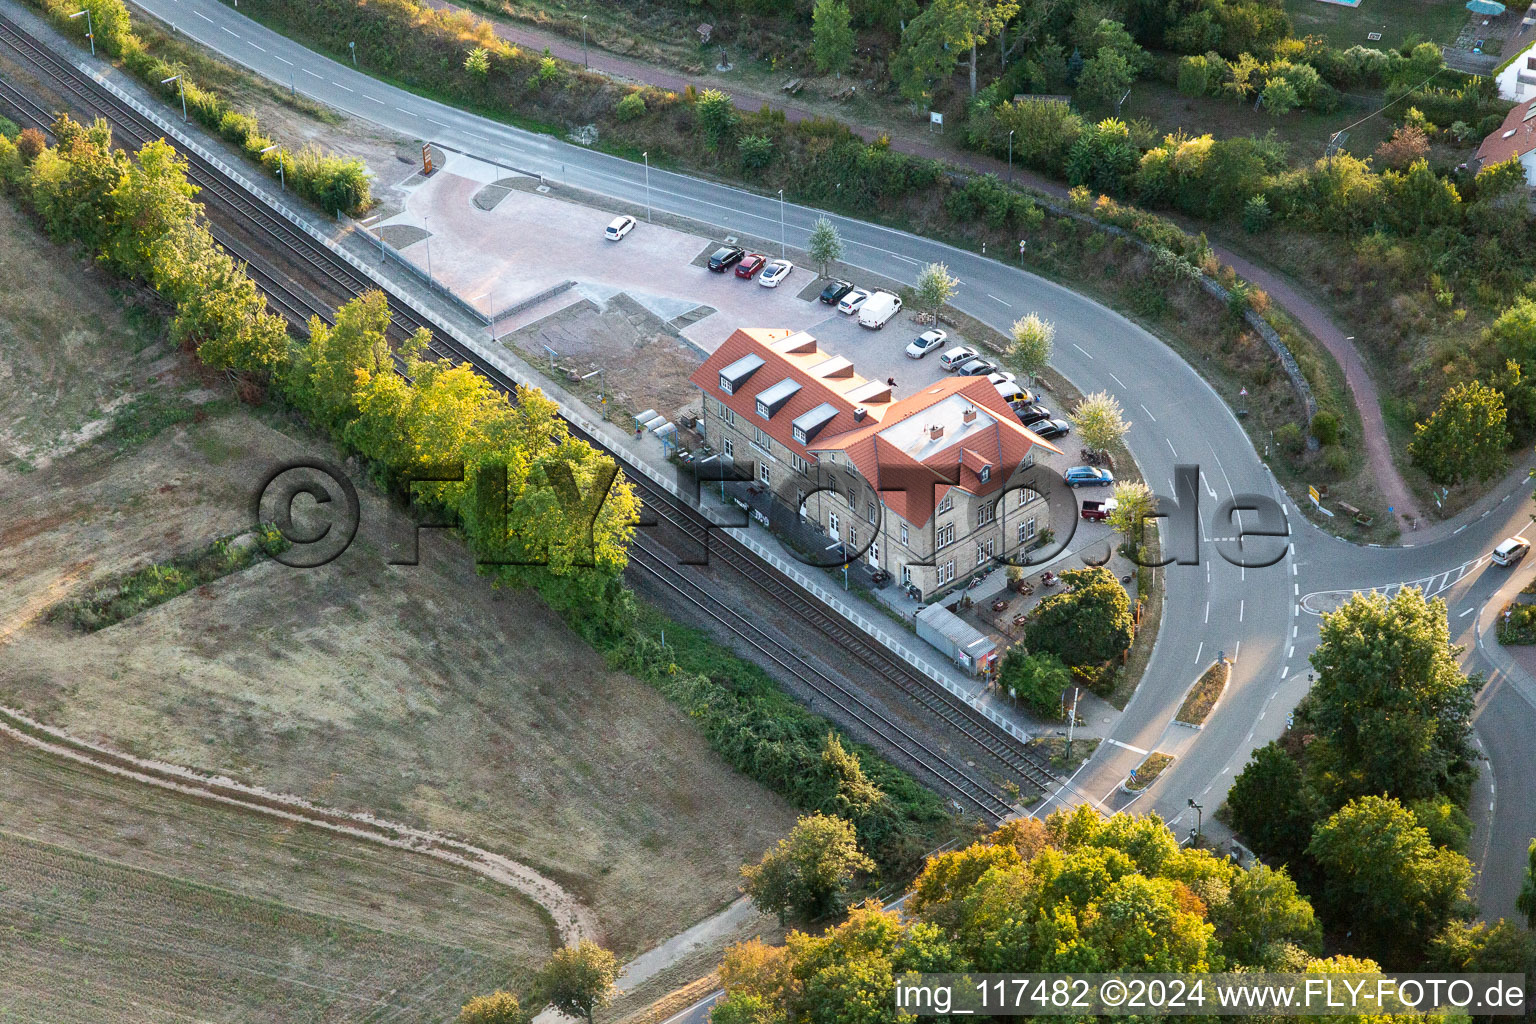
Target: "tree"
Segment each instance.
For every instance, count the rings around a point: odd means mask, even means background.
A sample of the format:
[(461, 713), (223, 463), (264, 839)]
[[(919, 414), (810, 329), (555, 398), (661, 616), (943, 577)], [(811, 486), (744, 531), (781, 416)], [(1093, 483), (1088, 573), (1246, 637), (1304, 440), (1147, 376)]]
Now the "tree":
[(926, 98), (931, 83), (952, 73), (961, 51), (969, 49), (970, 95), (974, 97), (977, 91), (977, 48), (992, 38), (1019, 12), (1019, 0), (933, 0), (925, 10), (910, 22), (902, 36), (901, 46), (892, 65), (892, 74), (908, 98), (917, 101)]
[(1009, 648), (1000, 667), (998, 680), (1000, 688), (1010, 696), (1021, 701), (1032, 711), (1044, 718), (1059, 719), (1063, 716), (1062, 693), (1071, 683), (1071, 673), (1056, 655), (1046, 652), (1024, 654), (1016, 648)]
[(594, 1011), (606, 1005), (610, 1000), (620, 969), (617, 959), (613, 953), (588, 940), (582, 940), (575, 946), (557, 950), (539, 973), (536, 986), (545, 999), (562, 1013), (585, 1018), (588, 1024), (592, 1024)]
[(939, 311), (953, 296), (959, 284), (959, 280), (949, 274), (947, 266), (941, 263), (930, 263), (920, 271), (914, 289), (914, 304), (920, 308), (931, 312), (937, 325)]
[(1316, 818), (1299, 766), (1278, 743), (1272, 742), (1253, 752), (1252, 759), (1235, 779), (1227, 799), (1232, 825), (1256, 852), (1293, 865), (1298, 864), (1309, 840)]
[(1536, 300), (1521, 295), (1507, 308), (1482, 335), (1483, 346), (1490, 347), (1501, 360), (1512, 360), (1520, 364), (1525, 374), (1530, 375), (1536, 372)]
[(1052, 353), (1056, 327), (1037, 313), (1032, 312), (1013, 323), (1010, 332), (1012, 344), (1003, 358), (1017, 372), (1035, 377), (1046, 367)]
[(1263, 105), (1270, 114), (1278, 117), (1290, 112), (1300, 105), (1301, 101), (1296, 88), (1286, 76), (1272, 76), (1267, 82), (1262, 93)]
[(1119, 481), (1113, 487), (1113, 500), (1117, 503), (1115, 509), (1109, 514), (1108, 521), (1112, 528), (1123, 535), (1127, 540), (1139, 546), (1143, 541), (1146, 519), (1156, 511), (1157, 505), (1156, 497), (1144, 483), (1133, 481)]
[(767, 135), (746, 135), (739, 140), (738, 149), (743, 167), (749, 170), (756, 170), (765, 167), (771, 162), (773, 155), (773, 142)]
[(1117, 105), (1134, 80), (1135, 75), (1130, 63), (1124, 55), (1108, 46), (1100, 49), (1094, 56), (1086, 61), (1077, 84), (1077, 92), (1081, 101), (1089, 106), (1108, 107)]
[(328, 326), (316, 316), (310, 319), (308, 344), (300, 348), (286, 377), (286, 383), (290, 397), (298, 406), (334, 429), (340, 430), (356, 413), (356, 392), (359, 385), (359, 371), (366, 375), (392, 370), (386, 333), (391, 319), (387, 301), (382, 291), (372, 290), (346, 303), (338, 309), (334, 326)]
[(1068, 415), (1085, 446), (1092, 452), (1105, 453), (1124, 436), (1131, 424), (1125, 421), (1119, 401), (1107, 392), (1098, 392), (1086, 395)]
[(1064, 592), (1049, 595), (1039, 604), (1030, 619), (1026, 631), (1026, 643), (1031, 651), (1053, 653), (1068, 666), (1081, 667), (1101, 664), (1119, 655), (1128, 648), (1134, 633), (1128, 595), (1114, 575), (1104, 566), (1062, 571), (1059, 576), (1068, 589)]
[(842, 73), (847, 67), (852, 57), (855, 44), (855, 36), (850, 24), (850, 15), (847, 3), (842, 0), (816, 0), (812, 15), (813, 38), (812, 53), (813, 59), (820, 73)]
[(719, 90), (711, 88), (703, 91), (699, 96), (696, 106), (698, 121), (705, 135), (707, 147), (713, 150), (730, 143), (739, 124), (740, 119), (730, 96)]
[(782, 924), (792, 917), (804, 920), (816, 920), (840, 910), (841, 900), (855, 876), (875, 870), (874, 862), (859, 851), (855, 831), (850, 822), (837, 817), (816, 813), (799, 819), (789, 835), (755, 865), (743, 865), (744, 888), (751, 901), (763, 912), (776, 914)]
[(1517, 909), (1525, 916), (1528, 927), (1536, 927), (1536, 840), (1532, 840), (1528, 848), (1528, 862), (1521, 889), (1516, 902)]
[(1211, 915), (1224, 951), (1233, 961), (1277, 970), (1286, 949), (1293, 945), (1314, 952), (1321, 948), (1321, 931), (1311, 905), (1300, 893), (1288, 873), (1260, 863), (1233, 878), (1227, 900), (1214, 903)]
[(1463, 900), (1472, 874), (1470, 862), (1458, 853), (1433, 846), (1426, 831), (1417, 824), (1412, 814), (1394, 799), (1369, 795), (1350, 802), (1316, 828), (1308, 850), (1323, 871), (1323, 906), (1331, 920), (1351, 922), (1357, 945), (1390, 966), (1405, 963), (1420, 954), (1431, 938), (1445, 926)]
[(1453, 386), (1443, 395), (1439, 406), (1427, 421), (1415, 425), (1415, 435), (1409, 446), (1410, 456), (1433, 482), (1453, 487), (1467, 479), (1486, 481), (1501, 472), (1505, 463), (1505, 453), (1512, 441), (1506, 426), (1506, 413), (1502, 395), (1492, 387), (1474, 381)]
[(463, 65), (466, 71), (483, 81), (487, 79), (491, 66), (489, 51), (484, 47), (475, 47), (467, 55)]
[(1534, 951), (1531, 933), (1502, 918), (1493, 924), (1452, 921), (1429, 943), (1426, 967), (1431, 970), (1459, 973), (1530, 973)]
[(1441, 600), (1426, 601), (1418, 588), (1404, 587), (1389, 601), (1382, 593), (1357, 594), (1335, 611), (1322, 615), (1319, 644), (1309, 660), (1318, 673), (1311, 695), (1310, 717), (1335, 756), (1338, 784), (1345, 795), (1384, 793), (1406, 800), (1435, 795), (1464, 785), (1472, 764), (1468, 742), (1473, 701), (1482, 680), (1465, 677), (1455, 661), (1459, 649), (1450, 645), (1445, 603)]
[(1379, 145), (1375, 152), (1377, 159), (1388, 166), (1399, 170), (1405, 169), (1418, 160), (1426, 158), (1430, 149), (1429, 141), (1424, 131), (1417, 126), (1406, 124), (1398, 127), (1390, 138)]
[(807, 250), (812, 260), (818, 264), (820, 276), (826, 277), (829, 265), (842, 259), (844, 252), (844, 244), (835, 225), (827, 217), (819, 217), (815, 223), (808, 242)]
[(488, 995), (473, 998), (462, 1007), (457, 1020), (458, 1024), (524, 1024), (527, 1020), (515, 995), (499, 990)]

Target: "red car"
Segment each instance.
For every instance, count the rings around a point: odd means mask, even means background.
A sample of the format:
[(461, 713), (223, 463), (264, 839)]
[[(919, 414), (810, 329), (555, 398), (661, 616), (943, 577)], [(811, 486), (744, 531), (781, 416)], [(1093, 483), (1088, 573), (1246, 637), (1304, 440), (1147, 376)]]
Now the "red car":
[(735, 275), (740, 278), (749, 279), (759, 272), (766, 263), (766, 257), (760, 254), (750, 253), (745, 256), (737, 265), (735, 269)]

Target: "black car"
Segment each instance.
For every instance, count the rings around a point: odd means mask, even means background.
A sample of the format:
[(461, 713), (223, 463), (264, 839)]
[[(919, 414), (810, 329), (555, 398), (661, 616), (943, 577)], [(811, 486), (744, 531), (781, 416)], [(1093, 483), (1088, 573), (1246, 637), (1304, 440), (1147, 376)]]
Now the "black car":
[(1036, 405), (1015, 405), (1014, 410), (1021, 423), (1026, 426), (1053, 418), (1049, 409)]
[(1066, 435), (1070, 429), (1069, 423), (1059, 419), (1043, 419), (1028, 425), (1029, 429), (1042, 439), (1053, 439)]
[(723, 246), (712, 254), (708, 261), (708, 269), (714, 272), (723, 273), (741, 261), (745, 255), (745, 251), (739, 247), (731, 246)]
[(829, 283), (820, 294), (820, 302), (831, 305), (836, 304), (854, 287), (849, 281), (834, 280)]

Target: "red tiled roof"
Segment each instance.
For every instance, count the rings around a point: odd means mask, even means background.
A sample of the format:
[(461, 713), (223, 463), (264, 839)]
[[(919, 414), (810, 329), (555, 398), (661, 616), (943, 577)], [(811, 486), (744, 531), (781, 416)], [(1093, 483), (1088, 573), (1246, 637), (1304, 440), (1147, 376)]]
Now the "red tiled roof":
[(1501, 125), (1484, 139), (1476, 155), (1479, 169), (1496, 165), (1536, 150), (1536, 98), (1516, 106), (1510, 111)]

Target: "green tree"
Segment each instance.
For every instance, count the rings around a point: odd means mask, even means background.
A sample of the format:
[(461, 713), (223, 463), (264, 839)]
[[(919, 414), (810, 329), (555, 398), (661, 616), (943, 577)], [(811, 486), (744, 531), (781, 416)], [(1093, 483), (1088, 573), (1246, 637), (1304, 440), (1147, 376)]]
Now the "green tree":
[(68, 29), (83, 38), (88, 26), (95, 33), (97, 45), (113, 55), (122, 55), (125, 46), (132, 37), (130, 14), (122, 0), (81, 0), (65, 13), (70, 14), (79, 9), (87, 9), (92, 13), (88, 24), (83, 17), (66, 22)]
[(908, 24), (891, 70), (904, 95), (915, 102), (926, 99), (932, 83), (951, 74), (958, 62), (958, 53), (969, 50), (969, 84), (972, 97), (977, 93), (978, 47), (996, 35), (1019, 11), (1018, 0), (932, 0), (928, 7)]
[(852, 824), (838, 817), (817, 813), (799, 819), (789, 835), (755, 865), (743, 865), (744, 890), (760, 911), (777, 914), (781, 924), (790, 918), (814, 920), (833, 914), (841, 908), (841, 900), (855, 877), (874, 870), (875, 864), (858, 849), (856, 834)]
[(1011, 344), (1004, 357), (1006, 363), (1017, 372), (1025, 374), (1033, 378), (1045, 369), (1052, 354), (1055, 331), (1053, 324), (1033, 312), (1013, 322), (1010, 331)]
[(850, 13), (847, 3), (842, 0), (816, 0), (812, 15), (813, 42), (812, 47), (812, 56), (816, 66), (821, 73), (841, 73), (846, 69), (853, 55), (855, 44), (855, 36), (850, 23)]
[(647, 107), (645, 99), (638, 89), (625, 95), (618, 103), (615, 109), (616, 115), (620, 121), (628, 122), (637, 119), (646, 113)]
[(1085, 62), (1077, 84), (1077, 95), (1084, 104), (1094, 107), (1111, 107), (1116, 105), (1134, 81), (1135, 75), (1130, 63), (1123, 54), (1106, 46)]
[(39, 152), (30, 164), (31, 202), (51, 236), (58, 240), (75, 239), (94, 253), (100, 252), (115, 232), (115, 211), (111, 196), (132, 162), (126, 153), (113, 149), (111, 129), (101, 118), (86, 127), (61, 114), (51, 127), (57, 144)]
[(998, 680), (1001, 690), (1019, 701), (1042, 718), (1059, 719), (1063, 717), (1061, 698), (1063, 691), (1072, 684), (1070, 671), (1055, 654), (1044, 652), (1024, 655), (1017, 647), (1008, 649), (1000, 667)]
[(1275, 76), (1268, 79), (1262, 94), (1263, 106), (1272, 116), (1282, 116), (1294, 110), (1301, 102), (1296, 88), (1286, 76)]
[(836, 227), (827, 217), (820, 217), (814, 224), (808, 243), (807, 250), (812, 260), (818, 264), (820, 276), (825, 277), (831, 264), (842, 259), (844, 252), (844, 244)]
[(697, 117), (705, 136), (707, 146), (712, 150), (730, 144), (741, 121), (730, 96), (717, 89), (709, 88), (700, 93), (696, 105)]
[(1299, 766), (1275, 741), (1253, 752), (1252, 759), (1235, 779), (1227, 798), (1232, 825), (1256, 852), (1293, 865), (1298, 864), (1309, 840), (1317, 818)]
[(392, 370), (386, 334), (390, 319), (387, 300), (382, 292), (373, 289), (338, 308), (334, 326), (328, 326), (316, 316), (310, 319), (308, 343), (298, 349), (286, 381), (290, 398), (300, 407), (325, 424), (338, 431), (357, 414), (357, 394), (360, 374), (373, 375)]
[(1409, 446), (1410, 456), (1433, 482), (1453, 487), (1467, 479), (1486, 481), (1501, 472), (1505, 464), (1505, 453), (1512, 441), (1506, 426), (1506, 412), (1502, 395), (1495, 389), (1474, 381), (1453, 386), (1443, 395), (1439, 406), (1427, 421), (1415, 425), (1415, 435)]
[(1491, 925), (1482, 922), (1474, 923), (1453, 920), (1430, 942), (1426, 956), (1428, 970), (1461, 973), (1530, 973), (1534, 954), (1531, 933), (1502, 918)]
[(483, 81), (487, 78), (491, 68), (490, 53), (485, 47), (474, 47), (467, 55), (463, 64), (466, 71)]
[(1339, 608), (1322, 616), (1319, 644), (1310, 658), (1318, 676), (1311, 693), (1310, 715), (1321, 740), (1333, 748), (1341, 777), (1338, 782), (1345, 794), (1385, 793), (1406, 800), (1431, 796), (1463, 786), (1472, 762), (1468, 742), (1474, 697), (1482, 682), (1463, 675), (1455, 659), (1460, 650), (1450, 644), (1445, 603), (1441, 600), (1426, 601), (1418, 587), (1404, 587), (1390, 600), (1380, 593), (1357, 594)]
[(1528, 862), (1521, 889), (1517, 897), (1516, 908), (1525, 916), (1528, 927), (1536, 928), (1536, 840), (1532, 840), (1528, 848)]
[(746, 170), (757, 170), (765, 167), (771, 162), (773, 155), (773, 142), (767, 135), (746, 135), (739, 140), (738, 149), (742, 165)]
[(1082, 667), (1100, 664), (1118, 656), (1128, 648), (1134, 633), (1128, 595), (1114, 575), (1103, 566), (1061, 571), (1060, 577), (1067, 590), (1050, 595), (1040, 602), (1028, 623), (1025, 639), (1030, 651), (1054, 653), (1067, 666)]
[(928, 311), (933, 315), (935, 324), (938, 322), (938, 315), (942, 308), (953, 296), (959, 284), (958, 279), (949, 274), (947, 266), (941, 263), (929, 263), (919, 273), (914, 288), (914, 304), (921, 309)]
[(515, 995), (499, 990), (488, 995), (473, 998), (462, 1007), (457, 1020), (457, 1024), (524, 1024), (527, 1020)]
[(1120, 533), (1129, 541), (1137, 545), (1141, 545), (1144, 535), (1146, 518), (1156, 511), (1157, 501), (1155, 496), (1146, 484), (1134, 481), (1118, 481), (1113, 488), (1113, 499), (1117, 503), (1116, 507), (1109, 515), (1108, 522), (1114, 530)]
[(588, 940), (581, 940), (576, 946), (557, 949), (539, 973), (536, 984), (543, 997), (559, 1011), (568, 1015), (582, 1017), (592, 1024), (594, 1011), (606, 1005), (611, 998), (620, 967), (613, 953)]
[(156, 246), (154, 276), (178, 304), (171, 328), (174, 341), (195, 349), (200, 360), (210, 369), (235, 373), (264, 374), (282, 367), (288, 355), (287, 322), (267, 310), (266, 299), (243, 269), (200, 226), (184, 233), (185, 247)]
[(1302, 896), (1288, 873), (1260, 863), (1238, 874), (1231, 883), (1226, 900), (1213, 901), (1211, 916), (1224, 952), (1234, 962), (1278, 970), (1288, 949), (1296, 946), (1313, 953), (1321, 949), (1321, 930), (1310, 903)]
[(1068, 415), (1084, 444), (1091, 452), (1105, 453), (1124, 436), (1131, 424), (1124, 420), (1122, 410), (1118, 400), (1105, 391), (1086, 395)]
[(1483, 332), (1482, 341), (1485, 347), (1490, 347), (1501, 360), (1512, 360), (1520, 364), (1524, 373), (1529, 376), (1536, 372), (1536, 300), (1521, 295)]
[(1427, 832), (1419, 826), (1411, 813), (1394, 799), (1368, 795), (1350, 802), (1317, 827), (1308, 849), (1322, 871), (1324, 915), (1337, 922), (1350, 922), (1358, 946), (1389, 965), (1404, 964), (1421, 954), (1430, 939), (1444, 927), (1464, 900), (1473, 869), (1464, 856), (1432, 845)]

